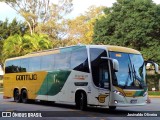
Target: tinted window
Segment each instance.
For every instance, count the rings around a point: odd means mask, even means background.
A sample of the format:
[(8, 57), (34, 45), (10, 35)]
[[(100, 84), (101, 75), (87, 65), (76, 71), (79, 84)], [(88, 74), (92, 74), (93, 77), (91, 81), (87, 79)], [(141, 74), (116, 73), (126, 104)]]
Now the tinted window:
[(41, 59), (41, 70), (48, 70), (49, 71), (54, 69), (54, 55), (44, 55), (46, 56), (42, 56)]
[(118, 72), (115, 73), (115, 79), (113, 80), (113, 84), (114, 82), (117, 84), (114, 84), (120, 86), (118, 87), (127, 88), (125, 89), (129, 88), (138, 89), (142, 87), (143, 86), (145, 86), (145, 73), (146, 75), (145, 70), (144, 61), (141, 55), (125, 53), (117, 52), (109, 52), (111, 57), (118, 60), (119, 64), (119, 68), (120, 68)]
[(98, 87), (104, 88), (108, 88), (109, 86), (109, 72), (108, 61), (100, 58), (103, 57), (107, 57), (107, 55), (106, 50), (94, 48), (92, 48), (90, 49), (91, 59), (91, 63), (92, 75), (94, 84)]
[(20, 64), (20, 60), (14, 60), (12, 61), (8, 61), (6, 62), (5, 73), (15, 73), (20, 71), (21, 69)]
[(71, 57), (69, 52), (65, 53), (63, 53), (57, 54), (55, 56), (55, 69), (69, 69), (70, 67), (70, 61)]
[(86, 47), (81, 47), (83, 48), (79, 48), (73, 51), (71, 57), (71, 68), (74, 70), (85, 72), (89, 72), (88, 61), (88, 59)]
[(29, 71), (31, 72), (36, 71), (40, 71), (40, 65), (41, 57), (33, 57), (29, 58)]
[(21, 59), (21, 72), (28, 72), (29, 70), (29, 59), (27, 58), (23, 58), (25, 59)]

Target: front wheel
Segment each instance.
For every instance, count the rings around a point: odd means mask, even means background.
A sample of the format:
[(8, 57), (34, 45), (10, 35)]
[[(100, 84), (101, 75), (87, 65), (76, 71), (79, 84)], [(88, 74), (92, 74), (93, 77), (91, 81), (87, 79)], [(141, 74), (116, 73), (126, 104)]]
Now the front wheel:
[(87, 106), (87, 97), (85, 93), (83, 92), (80, 93), (79, 105), (79, 109), (82, 110), (86, 110)]

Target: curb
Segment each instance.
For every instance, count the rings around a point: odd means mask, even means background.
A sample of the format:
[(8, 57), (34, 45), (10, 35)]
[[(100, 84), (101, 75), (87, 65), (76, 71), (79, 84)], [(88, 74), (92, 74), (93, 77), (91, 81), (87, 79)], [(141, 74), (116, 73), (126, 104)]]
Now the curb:
[(160, 96), (149, 96), (149, 98), (160, 98)]

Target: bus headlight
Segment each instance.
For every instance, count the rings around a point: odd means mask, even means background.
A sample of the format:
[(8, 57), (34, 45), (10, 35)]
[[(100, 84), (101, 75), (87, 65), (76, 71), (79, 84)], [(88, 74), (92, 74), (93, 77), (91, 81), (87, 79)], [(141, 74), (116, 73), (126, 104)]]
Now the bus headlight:
[(114, 100), (114, 103), (117, 104), (119, 102), (116, 100)]
[(116, 90), (113, 91), (113, 92), (124, 97), (124, 94)]

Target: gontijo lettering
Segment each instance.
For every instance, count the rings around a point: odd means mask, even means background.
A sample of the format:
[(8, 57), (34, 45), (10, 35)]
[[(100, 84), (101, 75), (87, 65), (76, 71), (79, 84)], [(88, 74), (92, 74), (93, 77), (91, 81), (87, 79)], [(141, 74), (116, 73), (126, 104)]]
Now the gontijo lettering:
[(37, 74), (28, 74), (26, 75), (16, 75), (16, 80), (37, 80)]

